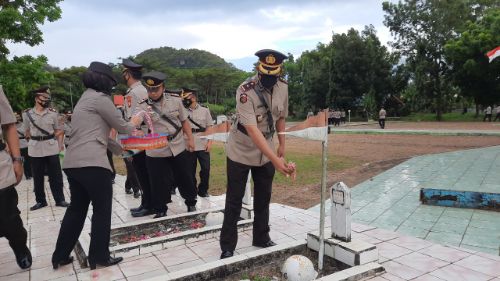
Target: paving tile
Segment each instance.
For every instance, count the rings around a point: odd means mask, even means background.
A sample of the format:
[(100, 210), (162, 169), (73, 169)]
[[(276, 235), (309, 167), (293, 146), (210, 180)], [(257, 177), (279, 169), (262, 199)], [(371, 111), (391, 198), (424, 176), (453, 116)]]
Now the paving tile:
[(422, 239), (418, 239), (413, 237), (406, 236), (402, 236), (390, 241), (391, 244), (393, 244), (409, 249), (413, 251), (418, 251), (425, 248), (429, 247), (433, 245), (431, 242), (426, 241)]
[(461, 234), (454, 233), (436, 232), (430, 232), (427, 236), (425, 240), (431, 241), (446, 245), (450, 245), (459, 246), (461, 242), (462, 238)]
[(99, 268), (101, 269), (92, 270), (82, 273), (78, 273), (78, 279), (83, 281), (87, 281), (93, 280), (91, 281), (103, 280), (101, 281), (110, 280), (117, 280), (121, 279), (125, 277), (121, 270), (119, 266), (109, 266), (111, 267)]
[(25, 271), (23, 272), (17, 273), (10, 275), (4, 276), (0, 276), (0, 281), (24, 281), (29, 280), (30, 271)]
[(379, 252), (379, 256), (384, 257), (390, 260), (401, 256), (406, 255), (412, 252), (411, 250), (398, 246), (388, 242), (384, 242), (377, 245), (377, 248)]
[(411, 227), (405, 226), (401, 226), (395, 231), (397, 232), (404, 235), (411, 236), (423, 239), (428, 235), (429, 231), (428, 229), (418, 228)]
[(206, 262), (200, 259), (198, 259), (196, 260), (190, 261), (188, 262), (175, 265), (174, 265), (167, 267), (168, 272), (173, 272), (181, 270), (188, 268), (195, 267), (202, 264), (205, 264)]
[(411, 280), (413, 281), (443, 281), (443, 280), (429, 274), (425, 274), (425, 275), (420, 276), (414, 279)]
[(396, 276), (404, 279), (405, 280), (409, 280), (420, 276), (426, 273), (399, 263), (392, 261), (388, 261), (382, 264), (386, 271), (387, 272)]
[[(65, 277), (72, 275), (76, 275), (72, 266), (65, 266), (61, 267), (56, 270), (53, 269), (52, 266), (48, 266), (50, 267), (40, 268), (42, 269), (31, 270), (31, 280), (34, 281), (39, 281), (52, 280)], [(75, 280), (75, 278), (72, 279)]]
[(388, 241), (396, 238), (400, 236), (396, 233), (395, 232), (381, 229), (374, 229), (372, 230), (371, 230), (364, 232), (364, 234), (372, 237), (382, 241)]
[(426, 273), (433, 271), (438, 268), (442, 267), (450, 263), (425, 255), (415, 252), (413, 253), (409, 254), (395, 259), (394, 261)]
[(486, 274), (493, 277), (500, 276), (500, 261), (496, 261), (492, 260), (476, 255), (472, 255), (455, 263), (457, 265), (473, 270)]
[(450, 281), (477, 281), (488, 280), (492, 278), (492, 277), (479, 272), (477, 272), (455, 264), (452, 264), (436, 270), (430, 273), (430, 275), (437, 277), (443, 280)]
[(127, 278), (138, 275), (148, 272), (153, 271), (164, 268), (164, 267), (157, 258), (153, 256), (148, 258), (135, 260), (134, 261), (124, 262), (120, 263), (119, 266), (121, 270), (125, 276)]
[(166, 251), (158, 251), (162, 254), (155, 254), (160, 262), (167, 268), (171, 266), (180, 264), (200, 259), (197, 255), (188, 248), (184, 246), (180, 247), (173, 248)]
[(471, 254), (465, 251), (459, 250), (455, 248), (435, 244), (431, 246), (422, 250), (420, 250), (420, 253), (436, 258), (437, 258), (446, 262), (454, 263), (471, 255)]

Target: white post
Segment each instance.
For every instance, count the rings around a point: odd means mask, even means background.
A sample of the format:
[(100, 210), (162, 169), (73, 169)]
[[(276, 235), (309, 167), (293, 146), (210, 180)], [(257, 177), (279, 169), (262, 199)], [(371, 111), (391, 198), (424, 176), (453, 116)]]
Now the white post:
[(350, 123), (350, 115), (351, 111), (349, 108), (348, 113), (348, 123)]
[(243, 204), (250, 205), (252, 204), (251, 195), (251, 177), (252, 175), (250, 170), (249, 172), (247, 182), (246, 184), (244, 196), (242, 200)]
[(326, 187), (327, 155), (327, 140), (322, 142), (322, 176), (321, 181), (320, 210), (320, 214), (319, 245), (318, 269), (321, 272), (323, 268), (324, 246), (325, 210), (325, 199)]

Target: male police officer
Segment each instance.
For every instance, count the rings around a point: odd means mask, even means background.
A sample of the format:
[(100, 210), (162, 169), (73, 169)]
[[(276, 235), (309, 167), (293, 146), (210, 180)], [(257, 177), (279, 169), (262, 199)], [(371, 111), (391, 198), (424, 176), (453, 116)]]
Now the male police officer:
[(26, 131), (25, 136), (29, 138), (28, 147), (28, 153), (31, 158), (33, 178), (36, 200), (36, 204), (29, 209), (33, 211), (47, 206), (46, 196), (44, 190), (44, 175), (45, 169), (47, 169), (49, 178), (50, 187), (57, 206), (64, 207), (70, 206), (65, 200), (63, 189), (63, 182), (59, 156), (59, 152), (64, 150), (63, 141), (63, 133), (59, 121), (57, 112), (53, 109), (49, 108), (50, 100), (50, 89), (46, 86), (35, 90), (31, 92), (35, 95), (35, 107), (23, 111), (23, 120)]
[(19, 143), (16, 131), (16, 120), (12, 110), (0, 84), (0, 136), (2, 136), (2, 129), (4, 134), (6, 142), (9, 148), (10, 154), (6, 152), (6, 144), (0, 140), (0, 237), (6, 237), (15, 254), (17, 263), (21, 269), (26, 269), (32, 266), (32, 257), (30, 252), (26, 245), (27, 241), (27, 232), (24, 228), (19, 209), (17, 208), (18, 200), (18, 195), (15, 186), (21, 181), (23, 173), (22, 163), (23, 159), (20, 154)]
[(195, 148), (192, 156), (193, 164), (192, 170), (195, 187), (197, 182), (196, 177), (196, 172), (197, 162), (200, 162), (200, 183), (197, 188), (199, 197), (208, 197), (209, 180), (210, 170), (210, 152), (212, 144), (212, 140), (200, 139), (200, 133), (205, 132), (210, 135), (210, 128), (213, 124), (213, 120), (209, 109), (200, 105), (197, 101), (196, 91), (188, 88), (183, 88), (182, 96), (184, 105), (187, 109), (189, 114), (188, 118), (191, 124), (192, 131), (195, 142)]
[[(188, 212), (196, 211), (196, 188), (193, 181), (191, 169), (191, 164), (189, 152), (194, 151), (194, 142), (189, 122), (187, 119), (188, 115), (182, 103), (181, 99), (164, 93), (165, 88), (164, 83), (166, 75), (160, 72), (154, 71), (143, 75), (143, 79), (148, 93), (148, 98), (141, 103), (142, 108), (151, 114), (155, 133), (168, 133), (168, 146), (163, 148), (155, 149), (146, 151), (146, 162), (152, 189), (152, 198), (156, 214), (154, 218), (158, 218), (166, 216), (167, 210), (167, 202), (169, 202), (171, 197), (170, 190), (172, 189), (174, 181), (174, 167), (178, 167), (176, 177), (178, 176), (180, 193), (185, 200)], [(184, 138), (183, 133), (187, 136), (187, 145)]]
[[(124, 113), (126, 121), (130, 120), (134, 112), (138, 107), (138, 102), (142, 101), (148, 98), (148, 95), (146, 89), (141, 82), (143, 66), (134, 62), (129, 59), (124, 59), (122, 63), (124, 70), (123, 68), (122, 76), (128, 87), (127, 94), (125, 95), (124, 108)], [(147, 216), (153, 213), (152, 207), (151, 188), (146, 163), (146, 153), (143, 151), (133, 156), (132, 163), (142, 191), (141, 205), (139, 207), (131, 209), (132, 216), (137, 217)], [(147, 129), (143, 128), (144, 132), (147, 133)]]
[(227, 190), (223, 224), (220, 238), (221, 258), (232, 257), (237, 243), (237, 222), (240, 215), (245, 188), (249, 171), (251, 170), (254, 184), (254, 212), (255, 216), (253, 226), (253, 246), (262, 247), (269, 247), (275, 245), (269, 236), (269, 206), (275, 169), (286, 175), (290, 175), (294, 170), (287, 166), (283, 158), (285, 150), (285, 135), (278, 135), (279, 146), (276, 154), (274, 150), (273, 137), (275, 131), (281, 132), (285, 130), (285, 119), (288, 114), (288, 87), (285, 81), (280, 78), (283, 60), (287, 58), (284, 54), (273, 50), (265, 49), (255, 53), (259, 58), (257, 69), (258, 74), (246, 81), (237, 89), (236, 98), (236, 107), (237, 119), (230, 132), (227, 145)]

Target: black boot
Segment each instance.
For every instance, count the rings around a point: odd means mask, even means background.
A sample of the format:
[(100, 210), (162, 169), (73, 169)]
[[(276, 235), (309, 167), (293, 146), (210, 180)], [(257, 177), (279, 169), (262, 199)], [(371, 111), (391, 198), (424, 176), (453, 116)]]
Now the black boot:
[(53, 260), (52, 261), (53, 269), (56, 269), (60, 266), (66, 265), (72, 263), (74, 259), (73, 256), (70, 256), (62, 260), (57, 261)]
[(97, 266), (98, 265), (104, 267), (106, 267), (118, 264), (119, 262), (123, 261), (123, 259), (122, 257), (118, 257), (114, 258), (113, 257), (109, 257), (106, 261), (100, 262), (89, 262), (90, 268), (91, 270), (95, 270)]
[(32, 263), (32, 256), (30, 251), (26, 246), (25, 249), (24, 249), (20, 251), (15, 251), (16, 261), (18, 265), (21, 269), (26, 269), (31, 267)]

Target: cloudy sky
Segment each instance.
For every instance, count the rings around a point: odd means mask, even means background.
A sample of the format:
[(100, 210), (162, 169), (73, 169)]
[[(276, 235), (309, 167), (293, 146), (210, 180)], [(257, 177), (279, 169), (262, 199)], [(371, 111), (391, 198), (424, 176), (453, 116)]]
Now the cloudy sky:
[(243, 69), (249, 70), (256, 57), (252, 55), (259, 49), (272, 48), (299, 56), (302, 51), (313, 49), (318, 42), (329, 43), (332, 32), (341, 33), (352, 27), (361, 30), (365, 25), (373, 24), (378, 32), (379, 37), (384, 44), (391, 40), (389, 31), (383, 24), (382, 0), (253, 0), (182, 0), (147, 0), (143, 1), (121, 0), (66, 0), (61, 3), (62, 18), (54, 23), (46, 23), (42, 28), (45, 42), (39, 46), (31, 47), (21, 44), (9, 45), (12, 56), (45, 54), (48, 58), (50, 64), (61, 68), (81, 65), (86, 66), (92, 61), (119, 62), (119, 58), (137, 54), (147, 49), (168, 46), (176, 48), (198, 48), (214, 53)]

